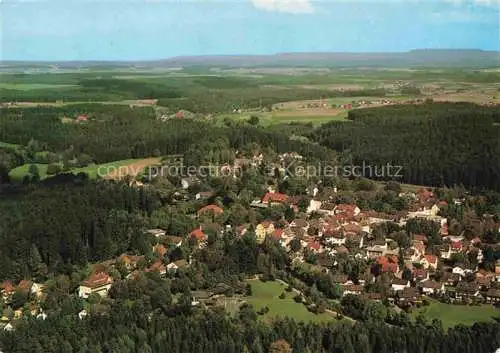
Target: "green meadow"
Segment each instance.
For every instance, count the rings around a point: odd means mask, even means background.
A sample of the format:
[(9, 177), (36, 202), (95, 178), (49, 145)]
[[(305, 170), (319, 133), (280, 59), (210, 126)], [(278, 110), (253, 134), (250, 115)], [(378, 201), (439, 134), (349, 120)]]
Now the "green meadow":
[[(259, 311), (262, 307), (269, 307), (269, 312), (261, 316), (265, 320), (267, 321), (277, 317), (289, 317), (299, 321), (323, 322), (335, 319), (328, 313), (316, 314), (309, 312), (304, 304), (295, 302), (293, 298), (296, 294), (293, 292), (285, 292), (286, 286), (278, 282), (274, 281), (263, 282), (259, 280), (248, 280), (252, 288), (252, 295), (245, 300), (254, 307), (256, 311)], [(285, 298), (280, 300), (279, 296), (284, 292), (285, 294)]]
[[(95, 164), (80, 168), (72, 168), (69, 172), (76, 174), (82, 172), (88, 174), (89, 178), (94, 179), (98, 177), (98, 174), (102, 173), (101, 177), (104, 177), (106, 173), (104, 172), (112, 172), (116, 169), (123, 166), (129, 165), (133, 163), (142, 160), (140, 159), (127, 159), (101, 164)], [(21, 182), (26, 175), (29, 175), (29, 168), (32, 163), (30, 163), (19, 166), (13, 169), (9, 172), (9, 176), (13, 182)], [(40, 178), (41, 180), (45, 179), (51, 175), (47, 175), (47, 170), (48, 164), (33, 163), (35, 165), (38, 167)]]
[(445, 329), (461, 324), (469, 326), (477, 322), (491, 321), (495, 318), (500, 316), (500, 309), (495, 308), (493, 305), (485, 305), (473, 306), (448, 304), (442, 303), (434, 300), (430, 300), (430, 305), (423, 307), (412, 312), (412, 316), (416, 318), (419, 314), (423, 314), (428, 320), (439, 319), (441, 320)]

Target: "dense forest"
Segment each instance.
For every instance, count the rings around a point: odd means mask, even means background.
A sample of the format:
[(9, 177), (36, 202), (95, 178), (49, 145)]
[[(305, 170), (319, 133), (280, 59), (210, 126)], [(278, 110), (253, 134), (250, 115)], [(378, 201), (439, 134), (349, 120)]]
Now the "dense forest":
[[(122, 159), (148, 157), (155, 155), (182, 154), (193, 146), (199, 146), (203, 143), (219, 144), (219, 149), (230, 148), (239, 148), (255, 142), (263, 147), (271, 147), (279, 152), (296, 151), (309, 156), (316, 152), (319, 159), (328, 153), (326, 148), (290, 139), (288, 135), (276, 130), (269, 131), (247, 124), (237, 124), (219, 127), (209, 121), (186, 119), (173, 119), (165, 121), (158, 120), (152, 108), (131, 108), (127, 106), (105, 106), (97, 104), (84, 104), (61, 107), (47, 107), (8, 109), (0, 110), (2, 117), (0, 121), (0, 141), (16, 144), (27, 145), (32, 140), (37, 141), (38, 149), (56, 153), (66, 151), (69, 159), (81, 154), (90, 155), (96, 163), (108, 162)], [(82, 113), (89, 116), (90, 122), (83, 124), (63, 123), (61, 119), (65, 117), (74, 118)]]
[(332, 122), (319, 127), (312, 135), (313, 139), (323, 145), (349, 155), (355, 164), (364, 161), (369, 164), (383, 165), (389, 162), (393, 165), (402, 165), (404, 174), (402, 182), (421, 185), (450, 186), (460, 184), (470, 187), (500, 189), (500, 129), (492, 123), (499, 120), (500, 113), (496, 107), (488, 108), (466, 103), (437, 103), (439, 104), (405, 105), (350, 111), (349, 118), (353, 123)]
[[(476, 324), (471, 327), (458, 326), (445, 333), (438, 324), (410, 324), (400, 327), (392, 327), (378, 323), (347, 323), (313, 324), (297, 323), (291, 320), (279, 320), (269, 325), (257, 321), (257, 316), (251, 308), (243, 308), (234, 319), (223, 313), (196, 312), (189, 315), (183, 314), (173, 317), (164, 314), (171, 306), (168, 299), (159, 302), (154, 296), (141, 298), (131, 305), (123, 299), (115, 304), (108, 315), (95, 315), (87, 320), (79, 320), (76, 314), (80, 308), (69, 300), (60, 314), (43, 321), (32, 319), (20, 325), (15, 332), (1, 335), (0, 342), (5, 351), (11, 353), (88, 353), (118, 352), (122, 353), (145, 352), (185, 353), (189, 352), (218, 353), (266, 353), (303, 353), (366, 353), (370, 352), (385, 353), (401, 352), (412, 353), (463, 353), (480, 353), (493, 352), (499, 346), (500, 324)], [(147, 309), (155, 310), (158, 314), (148, 320)], [(281, 340), (281, 346), (275, 343)]]
[(156, 197), (145, 190), (136, 190), (120, 183), (97, 183), (86, 181), (85, 176), (78, 176), (67, 182), (35, 187), (20, 193), (16, 192), (0, 203), (0, 279), (19, 279), (43, 276), (48, 273), (70, 271), (73, 266), (84, 266), (90, 261), (94, 262), (112, 258), (128, 250), (137, 250), (136, 239), (144, 237), (141, 231), (145, 225), (142, 215), (150, 214), (157, 206)]

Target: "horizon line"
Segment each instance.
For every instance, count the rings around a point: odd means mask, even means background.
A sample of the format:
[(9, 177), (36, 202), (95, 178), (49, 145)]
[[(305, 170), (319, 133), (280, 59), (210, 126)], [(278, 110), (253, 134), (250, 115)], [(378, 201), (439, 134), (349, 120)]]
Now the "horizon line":
[(404, 51), (319, 51), (301, 51), (279, 52), (267, 54), (194, 54), (192, 55), (188, 54), (172, 56), (168, 56), (159, 58), (139, 59), (64, 59), (60, 60), (56, 59), (39, 60), (21, 59), (0, 59), (0, 63), (12, 63), (16, 62), (21, 63), (64, 63), (87, 62), (98, 62), (102, 63), (111, 62), (131, 63), (138, 62), (144, 62), (165, 61), (179, 59), (206, 58), (221, 58), (254, 57), (277, 57), (285, 55), (300, 55), (311, 54), (315, 55), (328, 54), (353, 54), (357, 55), (364, 54), (376, 54), (380, 55), (385, 54), (406, 54), (414, 52), (423, 51), (433, 52), (444, 51), (451, 52), (455, 51), (468, 52), (495, 53), (500, 55), (500, 50), (491, 50), (476, 48), (417, 48)]

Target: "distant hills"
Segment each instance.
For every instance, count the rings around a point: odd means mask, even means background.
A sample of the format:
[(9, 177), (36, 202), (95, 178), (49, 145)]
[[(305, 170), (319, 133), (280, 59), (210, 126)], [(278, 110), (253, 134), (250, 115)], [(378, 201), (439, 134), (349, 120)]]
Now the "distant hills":
[(246, 56), (207, 56), (185, 57), (174, 57), (157, 63), (175, 66), (181, 66), (204, 65), (238, 67), (269, 66), (300, 66), (343, 67), (407, 67), (424, 66), (487, 67), (500, 65), (500, 52), (476, 50), (427, 50), (423, 49), (400, 53), (283, 53), (272, 55)]
[(320, 53), (280, 53), (272, 55), (221, 55), (199, 56), (182, 56), (159, 60), (143, 61), (76, 61), (54, 62), (4, 61), (0, 61), (0, 69), (17, 68), (47, 68), (51, 67), (63, 69), (80, 68), (113, 67), (160, 68), (189, 67), (195, 66), (229, 68), (242, 67), (329, 67), (333, 68), (352, 67), (471, 67), (475, 68), (500, 66), (500, 51), (487, 51), (471, 49), (419, 49), (407, 52), (395, 53), (336, 53), (332, 52)]

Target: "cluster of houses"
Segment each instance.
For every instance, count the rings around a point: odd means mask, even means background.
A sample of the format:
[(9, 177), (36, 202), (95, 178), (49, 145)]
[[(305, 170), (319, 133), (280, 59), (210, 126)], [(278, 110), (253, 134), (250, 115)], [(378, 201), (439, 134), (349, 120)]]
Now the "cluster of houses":
[[(389, 280), (385, 293), (394, 301), (403, 304), (414, 304), (420, 301), (422, 295), (445, 295), (452, 301), (468, 301), (494, 303), (500, 302), (500, 262), (496, 266), (495, 271), (491, 272), (458, 264), (449, 265), (455, 253), (470, 257), (476, 257), (478, 265), (484, 260), (479, 236), (469, 240), (461, 236), (448, 235), (447, 219), (438, 215), (440, 208), (445, 207), (448, 203), (436, 199), (434, 194), (430, 191), (423, 189), (416, 194), (400, 194), (400, 197), (412, 197), (414, 210), (391, 215), (375, 212), (362, 212), (360, 208), (353, 204), (337, 204), (333, 203), (337, 190), (333, 187), (329, 194), (317, 195), (317, 189), (311, 193), (315, 196), (311, 199), (306, 213), (290, 222), (282, 221), (278, 223), (269, 221), (260, 222), (255, 229), (257, 240), (261, 242), (268, 236), (272, 236), (287, 250), (292, 251), (292, 240), (300, 239), (301, 250), (297, 252), (294, 261), (306, 262), (305, 254), (315, 253), (319, 265), (330, 271), (335, 267), (335, 257), (339, 254), (367, 260), (368, 265), (366, 271), (370, 281), (375, 281), (373, 273), (384, 274)], [(390, 238), (380, 239), (372, 236), (372, 229), (383, 222), (394, 222), (403, 227), (412, 218), (422, 218), (436, 223), (440, 228), (441, 245), (438, 252), (428, 246), (429, 240), (426, 234), (411, 234), (411, 246), (400, 249), (396, 241)], [(257, 207), (280, 204), (288, 205), (298, 212), (297, 199), (280, 193), (271, 191), (265, 194), (259, 202), (253, 205)], [(376, 298), (381, 293), (365, 293), (365, 279), (350, 279), (345, 276), (339, 276), (342, 280), (337, 283), (342, 286), (344, 294), (361, 294)], [(458, 204), (464, 200), (454, 200)]]
[[(467, 240), (463, 235), (449, 235), (447, 219), (439, 215), (441, 209), (448, 206), (447, 201), (439, 200), (433, 192), (423, 188), (417, 192), (400, 193), (399, 197), (408, 199), (411, 205), (410, 211), (402, 211), (391, 214), (361, 210), (356, 204), (337, 204), (338, 191), (336, 187), (309, 190), (307, 210), (300, 210), (299, 204), (303, 197), (286, 195), (269, 187), (267, 192), (259, 199), (253, 201), (250, 207), (265, 208), (280, 205), (292, 208), (297, 216), (292, 222), (264, 220), (255, 226), (244, 224), (233, 230), (242, 236), (252, 229), (258, 242), (263, 242), (268, 237), (272, 237), (293, 255), (295, 263), (306, 262), (308, 254), (314, 254), (318, 264), (326, 271), (334, 271), (336, 256), (341, 255), (365, 260), (369, 264), (366, 269), (367, 279), (348, 279), (338, 283), (343, 289), (344, 294), (361, 294), (373, 298), (388, 296), (390, 300), (403, 304), (419, 303), (422, 295), (444, 295), (452, 301), (469, 301), (495, 303), (500, 301), (500, 263), (493, 272), (489, 272), (450, 261), (457, 254), (476, 258), (478, 265), (483, 261), (482, 245), (479, 237)], [(373, 229), (382, 223), (394, 222), (403, 228), (410, 219), (424, 219), (435, 223), (438, 227), (442, 245), (437, 249), (429, 244), (428, 234), (411, 234), (411, 245), (400, 249), (396, 240), (388, 237), (381, 239), (373, 236)], [(384, 293), (366, 292), (366, 285), (375, 280), (373, 271), (383, 275), (390, 280)], [(198, 210), (197, 216), (209, 215), (214, 219), (225, 214), (223, 207), (209, 203)], [(206, 246), (208, 237), (201, 225), (188, 235), (196, 239), (200, 247)], [(303, 158), (295, 152), (279, 155), (280, 162), (293, 160), (299, 161)], [(263, 155), (240, 162), (254, 167), (262, 164)], [(214, 194), (209, 191), (196, 193), (196, 200), (207, 200)], [(232, 227), (220, 225), (219, 231), (222, 233)], [(464, 199), (454, 199), (454, 204), (461, 205)]]
[[(290, 196), (270, 188), (260, 199), (250, 203), (253, 208), (266, 208), (279, 205), (294, 210), (295, 217), (290, 222), (283, 219), (279, 221), (265, 220), (255, 225), (243, 224), (234, 229), (218, 220), (224, 218), (226, 211), (219, 205), (207, 202), (214, 196), (214, 191), (202, 191), (190, 196), (199, 201), (207, 201), (193, 216), (199, 219), (211, 219), (210, 227), (218, 234), (230, 231), (240, 236), (253, 232), (258, 243), (264, 242), (266, 238), (273, 238), (292, 255), (294, 265), (310, 262), (312, 256), (315, 260), (315, 266), (320, 266), (323, 271), (332, 273), (336, 284), (340, 286), (343, 294), (362, 295), (373, 300), (387, 299), (400, 306), (418, 305), (424, 295), (445, 297), (451, 301), (500, 303), (500, 263), (491, 271), (450, 262), (457, 254), (476, 259), (475, 263), (481, 264), (484, 258), (480, 237), (467, 240), (464, 236), (449, 234), (448, 220), (440, 215), (441, 208), (448, 206), (447, 202), (438, 199), (434, 193), (423, 188), (415, 193), (400, 193), (399, 197), (408, 199), (411, 205), (410, 210), (390, 214), (362, 210), (355, 204), (338, 203), (338, 191), (336, 187), (311, 187), (307, 190), (308, 196)], [(125, 268), (127, 278), (136, 278), (142, 272), (157, 271), (161, 277), (190, 265), (190, 260), (165, 261), (165, 256), (170, 249), (181, 246), (184, 241), (193, 240), (200, 249), (207, 245), (209, 238), (206, 225), (201, 223), (184, 237), (170, 236), (163, 229), (150, 229), (144, 232), (159, 240), (152, 250), (157, 255), (154, 263), (148, 263), (143, 256), (123, 254), (117, 258), (94, 265), (90, 274), (78, 287), (77, 294), (86, 300), (93, 295), (106, 297), (114, 281), (111, 269)], [(392, 222), (404, 227), (410, 219), (424, 219), (436, 224), (441, 240), (439, 249), (429, 245), (429, 234), (410, 234), (410, 245), (401, 249), (395, 239), (374, 234), (374, 230), (382, 223)], [(27, 291), (43, 300), (43, 285), (25, 280), (16, 285), (8, 280), (1, 284), (0, 293), (5, 303), (9, 303), (14, 293), (19, 290)], [(340, 256), (361, 259), (367, 264), (361, 278), (350, 278), (336, 269), (337, 260)], [(0, 321), (6, 329), (12, 329), (11, 321), (24, 314), (21, 309), (10, 315), (3, 315)], [(241, 159), (238, 163), (256, 167), (263, 163), (262, 153), (245, 160)], [(303, 158), (297, 152), (279, 155), (280, 162), (292, 160), (299, 161)], [(180, 190), (186, 193), (192, 179), (183, 179)], [(381, 275), (384, 279), (382, 289), (378, 286), (371, 286)], [(43, 319), (46, 315), (38, 309), (33, 309), (32, 314)], [(453, 203), (460, 205), (465, 200), (457, 199)], [(79, 318), (86, 317), (86, 311), (81, 311)]]
[[(13, 301), (15, 293), (21, 293), (26, 296), (34, 296), (38, 301), (45, 300), (44, 284), (34, 282), (30, 280), (22, 280), (16, 284), (9, 280), (6, 280), (0, 284), (0, 295), (4, 303), (8, 305)], [(29, 308), (22, 308), (14, 310), (10, 310), (7, 306), (1, 314), (0, 321), (0, 328), (9, 331), (14, 329), (12, 321), (23, 317), (25, 310), (29, 310), (31, 315), (36, 317), (38, 319), (45, 319), (46, 315), (38, 305), (29, 304)]]

